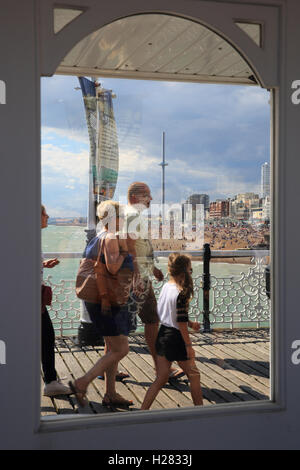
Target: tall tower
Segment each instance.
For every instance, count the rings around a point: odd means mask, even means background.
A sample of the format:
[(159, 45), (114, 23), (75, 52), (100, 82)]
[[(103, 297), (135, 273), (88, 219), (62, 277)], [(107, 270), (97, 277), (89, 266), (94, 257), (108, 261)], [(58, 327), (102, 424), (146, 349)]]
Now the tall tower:
[(168, 164), (165, 161), (165, 132), (163, 132), (163, 138), (162, 142), (163, 152), (163, 161), (159, 164), (162, 168), (162, 197), (161, 201), (162, 207), (162, 224), (164, 224), (165, 220), (165, 210), (164, 206), (165, 202), (165, 168)]
[(270, 196), (270, 167), (269, 163), (265, 162), (261, 167), (261, 194), (262, 198), (264, 198), (268, 196)]

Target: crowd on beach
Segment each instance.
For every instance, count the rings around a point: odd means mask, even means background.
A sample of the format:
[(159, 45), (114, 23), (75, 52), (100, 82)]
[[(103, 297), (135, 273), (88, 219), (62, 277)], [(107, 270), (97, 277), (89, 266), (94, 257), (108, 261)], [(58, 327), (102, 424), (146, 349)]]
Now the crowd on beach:
[[(214, 223), (205, 222), (204, 227), (204, 231), (203, 244), (208, 243), (212, 250), (230, 250), (263, 248), (268, 249), (269, 241), (269, 226), (266, 224), (255, 225), (250, 223), (232, 222), (226, 224), (215, 221)], [(152, 243), (155, 251), (171, 251), (184, 250), (188, 248), (192, 250), (194, 249), (202, 249), (202, 246), (195, 248), (194, 247), (193, 243), (189, 243), (184, 239), (174, 239), (170, 237), (170, 239), (155, 239)]]
[(204, 238), (205, 242), (210, 244), (211, 249), (217, 250), (221, 250), (252, 249), (259, 247), (267, 249), (268, 245), (269, 227), (267, 224), (261, 224), (257, 225), (249, 224), (244, 224), (236, 222), (232, 222), (226, 225), (217, 223), (209, 224), (205, 227)]

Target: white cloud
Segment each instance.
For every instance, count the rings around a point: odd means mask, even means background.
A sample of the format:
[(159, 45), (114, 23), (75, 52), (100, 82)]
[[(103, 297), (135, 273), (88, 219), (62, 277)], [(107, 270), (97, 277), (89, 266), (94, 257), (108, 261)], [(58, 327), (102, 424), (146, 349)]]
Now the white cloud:
[(72, 179), (73, 187), (75, 183), (83, 184), (87, 184), (88, 180), (89, 158), (89, 152), (85, 150), (82, 150), (77, 153), (69, 151), (51, 143), (42, 145), (42, 160), (43, 182), (44, 184), (52, 182), (53, 183), (58, 180), (64, 180), (69, 186)]
[(261, 88), (255, 87), (244, 87), (237, 90), (235, 94), (236, 100), (236, 107), (241, 107), (249, 109), (258, 108), (265, 108), (266, 105), (268, 105), (269, 95), (268, 91), (262, 92)]
[(258, 184), (254, 184), (251, 182), (247, 182), (242, 176), (233, 174), (232, 172), (227, 169), (224, 173), (220, 173), (216, 175), (216, 184), (214, 190), (210, 191), (218, 197), (222, 198), (227, 197), (232, 197), (240, 193), (253, 192), (259, 194), (260, 189)]
[(85, 129), (59, 128), (43, 126), (41, 131), (42, 133), (42, 139), (53, 140), (58, 137), (86, 145), (89, 145), (88, 131)]
[(150, 171), (156, 166), (160, 163), (161, 159), (153, 156), (146, 155), (146, 152), (141, 149), (143, 148), (137, 148), (135, 149), (130, 149), (124, 150), (119, 152), (119, 173), (125, 175), (129, 173), (131, 174), (136, 173), (142, 173)]

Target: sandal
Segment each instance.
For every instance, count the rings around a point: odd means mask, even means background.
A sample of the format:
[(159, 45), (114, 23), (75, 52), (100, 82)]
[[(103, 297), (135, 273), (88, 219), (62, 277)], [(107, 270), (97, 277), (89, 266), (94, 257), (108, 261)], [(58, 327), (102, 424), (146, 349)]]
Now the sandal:
[(124, 406), (127, 407), (134, 405), (133, 401), (131, 400), (127, 400), (120, 395), (118, 394), (116, 394), (116, 398), (112, 399), (106, 394), (105, 395), (103, 399), (102, 404), (102, 405), (107, 406), (113, 406), (120, 407)]
[(68, 383), (69, 387), (74, 395), (79, 405), (79, 406), (84, 407), (87, 403), (87, 399), (85, 399), (86, 393), (86, 391), (83, 391), (79, 389), (76, 387), (74, 382), (70, 381)]
[[(122, 380), (128, 378), (131, 376), (127, 373), (123, 372), (119, 371), (121, 372), (117, 372), (116, 377), (116, 381), (120, 382), (124, 381)], [(104, 376), (100, 375), (96, 378), (103, 380), (104, 380)]]
[(175, 380), (180, 378), (184, 376), (185, 374), (185, 372), (179, 369), (176, 369), (172, 371), (169, 375), (169, 380), (172, 379), (170, 380)]
[(130, 375), (128, 373), (120, 371), (120, 373), (119, 371), (116, 375), (116, 381), (118, 381), (122, 382), (124, 378), (125, 379), (130, 377)]

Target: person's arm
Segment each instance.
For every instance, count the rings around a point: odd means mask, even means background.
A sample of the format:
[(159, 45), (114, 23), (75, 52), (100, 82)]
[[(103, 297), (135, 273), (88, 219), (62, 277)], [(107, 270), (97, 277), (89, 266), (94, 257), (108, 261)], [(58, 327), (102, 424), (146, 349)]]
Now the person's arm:
[(53, 259), (43, 260), (43, 267), (46, 268), (51, 268), (55, 267), (58, 263), (59, 265), (59, 260), (56, 258)]
[(162, 271), (154, 266), (153, 267), (153, 274), (157, 280), (158, 281), (162, 281), (164, 279), (164, 275), (163, 275)]
[(186, 297), (180, 292), (178, 296), (176, 305), (177, 313), (177, 321), (179, 329), (186, 347), (188, 358), (190, 359), (195, 357), (195, 353), (193, 349), (188, 329), (189, 322), (188, 315), (188, 303)]
[(189, 320), (188, 323), (188, 327), (194, 330), (195, 331), (199, 331), (201, 326), (199, 322), (194, 322)]
[(133, 258), (134, 273), (137, 274), (139, 274), (139, 270), (138, 266), (136, 248), (136, 241), (133, 237), (132, 239), (132, 234), (128, 234), (127, 243), (128, 250), (129, 254), (131, 254)]
[(127, 254), (124, 250), (121, 255), (120, 253), (119, 246), (119, 242), (117, 238), (110, 238), (110, 236), (106, 236), (104, 244), (104, 253), (106, 266), (109, 272), (114, 275), (118, 272)]

